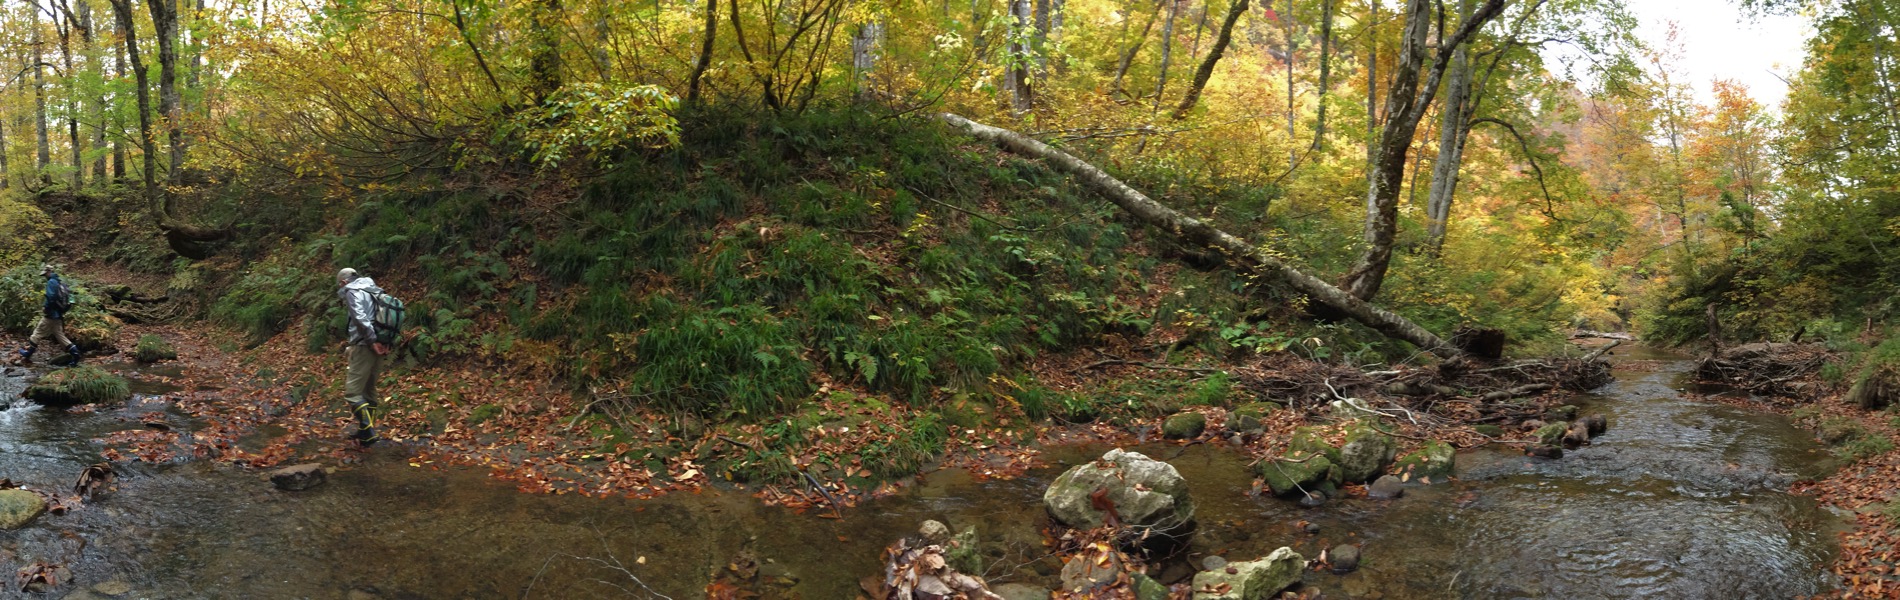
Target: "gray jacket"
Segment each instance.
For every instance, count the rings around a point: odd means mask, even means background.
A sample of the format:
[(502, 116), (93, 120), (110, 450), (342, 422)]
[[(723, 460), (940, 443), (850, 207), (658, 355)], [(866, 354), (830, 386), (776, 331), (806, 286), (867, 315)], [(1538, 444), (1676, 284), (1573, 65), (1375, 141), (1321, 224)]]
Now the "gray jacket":
[(364, 276), (356, 279), (344, 285), (339, 291), (339, 296), (348, 314), (348, 342), (353, 345), (371, 345), (376, 339), (373, 319), (375, 310), (373, 296), (383, 292), (371, 278)]

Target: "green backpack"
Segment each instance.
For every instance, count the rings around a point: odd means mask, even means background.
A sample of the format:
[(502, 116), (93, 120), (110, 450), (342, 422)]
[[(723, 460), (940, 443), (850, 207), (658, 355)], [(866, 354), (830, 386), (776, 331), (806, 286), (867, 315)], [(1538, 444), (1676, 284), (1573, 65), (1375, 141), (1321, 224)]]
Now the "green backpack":
[(386, 293), (375, 293), (370, 295), (373, 307), (372, 320), (376, 342), (386, 345), (393, 345), (400, 337), (405, 311), (403, 303), (400, 299)]

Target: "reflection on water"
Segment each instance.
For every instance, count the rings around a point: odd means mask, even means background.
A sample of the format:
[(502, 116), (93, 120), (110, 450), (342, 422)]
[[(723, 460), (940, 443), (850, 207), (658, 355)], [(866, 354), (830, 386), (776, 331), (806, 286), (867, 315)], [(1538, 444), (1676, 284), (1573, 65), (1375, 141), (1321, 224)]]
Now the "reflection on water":
[[(40, 559), (70, 563), (82, 585), (121, 578), (147, 598), (341, 598), (354, 590), (388, 598), (624, 598), (647, 587), (674, 598), (699, 598), (710, 576), (742, 555), (756, 556), (770, 590), (787, 597), (826, 599), (855, 597), (859, 578), (877, 572), (880, 548), (928, 518), (979, 529), (991, 579), (1054, 587), (1060, 566), (1040, 544), (1041, 492), (1060, 465), (1011, 481), (980, 481), (961, 471), (934, 472), (901, 494), (852, 509), (837, 521), (761, 506), (742, 490), (710, 491), (645, 501), (522, 495), (471, 470), (435, 471), (413, 467), (392, 447), (332, 477), (328, 485), (300, 494), (278, 493), (254, 473), (216, 464), (188, 463), (132, 471), (113, 494), (73, 514), (46, 517), (24, 531), (0, 532), (0, 556), (13, 564)], [(1816, 592), (1825, 585), (1819, 567), (1831, 558), (1834, 521), (1809, 500), (1781, 493), (1792, 479), (1822, 473), (1828, 466), (1808, 436), (1775, 417), (1681, 399), (1675, 392), (1684, 366), (1680, 362), (1627, 373), (1584, 404), (1612, 421), (1606, 436), (1558, 461), (1532, 460), (1503, 448), (1465, 451), (1457, 482), (1412, 490), (1396, 501), (1347, 500), (1306, 511), (1284, 501), (1246, 496), (1252, 482), (1243, 457), (1212, 444), (1140, 448), (1177, 465), (1191, 484), (1202, 526), (1185, 559), (1164, 576), (1181, 577), (1207, 553), (1245, 561), (1290, 544), (1310, 557), (1337, 543), (1363, 543), (1363, 568), (1350, 575), (1307, 574), (1333, 598), (1780, 598)], [(96, 456), (88, 439), (103, 432), (134, 427), (167, 404), (146, 401), (83, 416), (20, 406), (0, 413), (0, 475), (43, 489), (61, 489)], [(1084, 461), (1106, 448), (1064, 448), (1051, 452), (1058, 462)], [(1293, 530), (1299, 519), (1319, 524), (1318, 535)], [(17, 381), (0, 381), (0, 393), (18, 392)]]

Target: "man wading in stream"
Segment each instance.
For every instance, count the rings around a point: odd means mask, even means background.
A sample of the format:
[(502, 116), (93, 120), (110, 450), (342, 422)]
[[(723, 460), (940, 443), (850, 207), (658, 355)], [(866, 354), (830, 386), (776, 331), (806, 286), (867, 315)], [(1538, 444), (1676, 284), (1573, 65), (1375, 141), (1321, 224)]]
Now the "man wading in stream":
[(374, 428), (378, 403), (375, 386), (396, 337), (396, 329), (400, 327), (402, 309), (400, 301), (384, 293), (371, 278), (359, 276), (354, 269), (344, 268), (338, 273), (339, 295), (347, 313), (348, 331), (347, 349), (348, 367), (344, 392), (345, 398), (358, 422), (358, 429), (350, 437), (367, 446), (380, 440)]
[(30, 365), (33, 355), (41, 344), (54, 344), (65, 349), (70, 358), (69, 365), (77, 365), (81, 356), (80, 349), (65, 336), (64, 329), (65, 316), (72, 309), (72, 295), (51, 264), (45, 264), (40, 274), (45, 278), (43, 309), (42, 319), (35, 326), (27, 346), (19, 350), (21, 365)]

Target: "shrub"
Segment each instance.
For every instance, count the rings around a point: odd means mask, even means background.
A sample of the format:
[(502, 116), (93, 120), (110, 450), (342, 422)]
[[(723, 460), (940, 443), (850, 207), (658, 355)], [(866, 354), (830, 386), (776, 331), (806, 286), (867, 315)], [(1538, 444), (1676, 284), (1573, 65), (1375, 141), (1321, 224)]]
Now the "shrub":
[(154, 334), (142, 334), (136, 343), (136, 361), (143, 363), (153, 363), (165, 360), (173, 360), (177, 358), (177, 353), (174, 347), (162, 337)]

